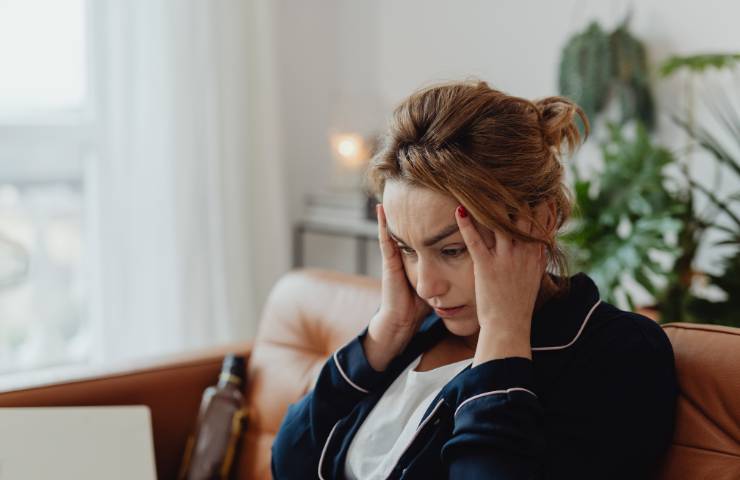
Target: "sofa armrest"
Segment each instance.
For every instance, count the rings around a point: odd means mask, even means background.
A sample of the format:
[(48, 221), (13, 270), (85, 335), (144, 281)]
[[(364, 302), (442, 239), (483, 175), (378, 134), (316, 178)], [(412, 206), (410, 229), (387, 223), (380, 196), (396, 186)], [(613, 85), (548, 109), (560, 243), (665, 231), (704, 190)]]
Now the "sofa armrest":
[(0, 392), (0, 407), (73, 406), (116, 405), (147, 405), (151, 409), (157, 472), (160, 479), (176, 478), (186, 441), (194, 426), (203, 390), (217, 381), (223, 358), (227, 353), (238, 353), (247, 356), (251, 353), (251, 343), (238, 343), (190, 353), (153, 359), (124, 367), (120, 367), (63, 382), (10, 391)]

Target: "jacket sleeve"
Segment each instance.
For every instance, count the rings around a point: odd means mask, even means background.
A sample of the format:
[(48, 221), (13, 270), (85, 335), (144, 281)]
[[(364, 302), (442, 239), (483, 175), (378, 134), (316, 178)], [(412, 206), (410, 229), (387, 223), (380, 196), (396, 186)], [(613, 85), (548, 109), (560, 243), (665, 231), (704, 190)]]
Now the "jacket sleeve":
[(587, 345), (569, 358), (566, 377), (557, 379), (557, 394), (547, 400), (547, 422), (542, 403), (532, 388), (532, 362), (523, 358), (510, 358), (486, 362), (468, 371), (465, 378), (459, 377), (459, 392), (452, 435), (443, 447), (442, 456), (451, 478), (490, 478), (512, 479), (553, 478), (652, 478), (656, 466), (672, 437), (677, 387), (670, 343), (660, 327), (649, 320), (631, 314), (594, 333)]
[(512, 357), (488, 361), (466, 371), (456, 378), (454, 423), (452, 435), (442, 448), (442, 459), (448, 470), (448, 478), (497, 478), (506, 479), (535, 478), (544, 453), (544, 414), (539, 399), (532, 386), (533, 372), (532, 362), (527, 358)]
[(632, 313), (624, 313), (594, 335), (590, 348), (577, 358), (577, 371), (583, 374), (570, 377), (565, 387), (580, 393), (569, 400), (569, 405), (552, 405), (557, 411), (548, 427), (556, 441), (549, 443), (545, 462), (549, 472), (570, 472), (571, 478), (639, 479), (655, 477), (656, 469), (672, 439), (675, 417), (675, 408), (678, 391), (672, 347), (662, 328), (653, 321)]
[(319, 375), (314, 389), (297, 402), (289, 406), (272, 447), (272, 474), (275, 479), (286, 479), (315, 477), (322, 451), (333, 428), (339, 420), (348, 415), (355, 406), (359, 402), (378, 385), (385, 376), (384, 372), (377, 372), (369, 364), (362, 345), (362, 341), (367, 333), (367, 327), (360, 335), (334, 353), (325, 363)]

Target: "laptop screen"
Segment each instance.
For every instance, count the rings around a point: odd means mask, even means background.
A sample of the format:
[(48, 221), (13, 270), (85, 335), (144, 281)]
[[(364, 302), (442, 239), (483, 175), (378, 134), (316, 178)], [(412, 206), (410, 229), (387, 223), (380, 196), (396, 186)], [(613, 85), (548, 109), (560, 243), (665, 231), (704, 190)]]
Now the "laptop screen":
[(0, 480), (34, 480), (61, 479), (92, 480), (108, 479), (113, 480), (156, 480), (150, 413), (147, 406), (131, 406), (107, 407), (49, 407), (27, 408), (0, 408)]

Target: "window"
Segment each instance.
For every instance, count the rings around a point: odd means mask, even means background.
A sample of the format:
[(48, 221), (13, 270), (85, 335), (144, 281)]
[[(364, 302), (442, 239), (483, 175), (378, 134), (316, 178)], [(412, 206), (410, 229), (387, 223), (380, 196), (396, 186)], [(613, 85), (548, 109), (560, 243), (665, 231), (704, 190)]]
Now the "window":
[(92, 107), (87, 43), (86, 0), (1, 0), (0, 5), (0, 374), (49, 366), (85, 361), (90, 357), (92, 341), (87, 289), (89, 245), (86, 239), (86, 187), (84, 177), (85, 165), (91, 154)]

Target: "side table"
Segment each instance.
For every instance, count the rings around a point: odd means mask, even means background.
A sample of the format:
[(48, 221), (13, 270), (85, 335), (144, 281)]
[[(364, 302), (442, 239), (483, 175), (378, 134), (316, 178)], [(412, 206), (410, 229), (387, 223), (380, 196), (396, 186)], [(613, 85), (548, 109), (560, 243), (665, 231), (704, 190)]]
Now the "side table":
[(368, 271), (367, 250), (367, 243), (371, 240), (377, 242), (378, 236), (378, 223), (372, 220), (353, 219), (349, 220), (326, 218), (317, 218), (305, 217), (294, 224), (293, 231), (293, 267), (298, 268), (304, 266), (304, 241), (305, 233), (316, 233), (334, 236), (353, 238), (355, 242), (356, 260), (356, 270), (358, 274), (367, 275)]

